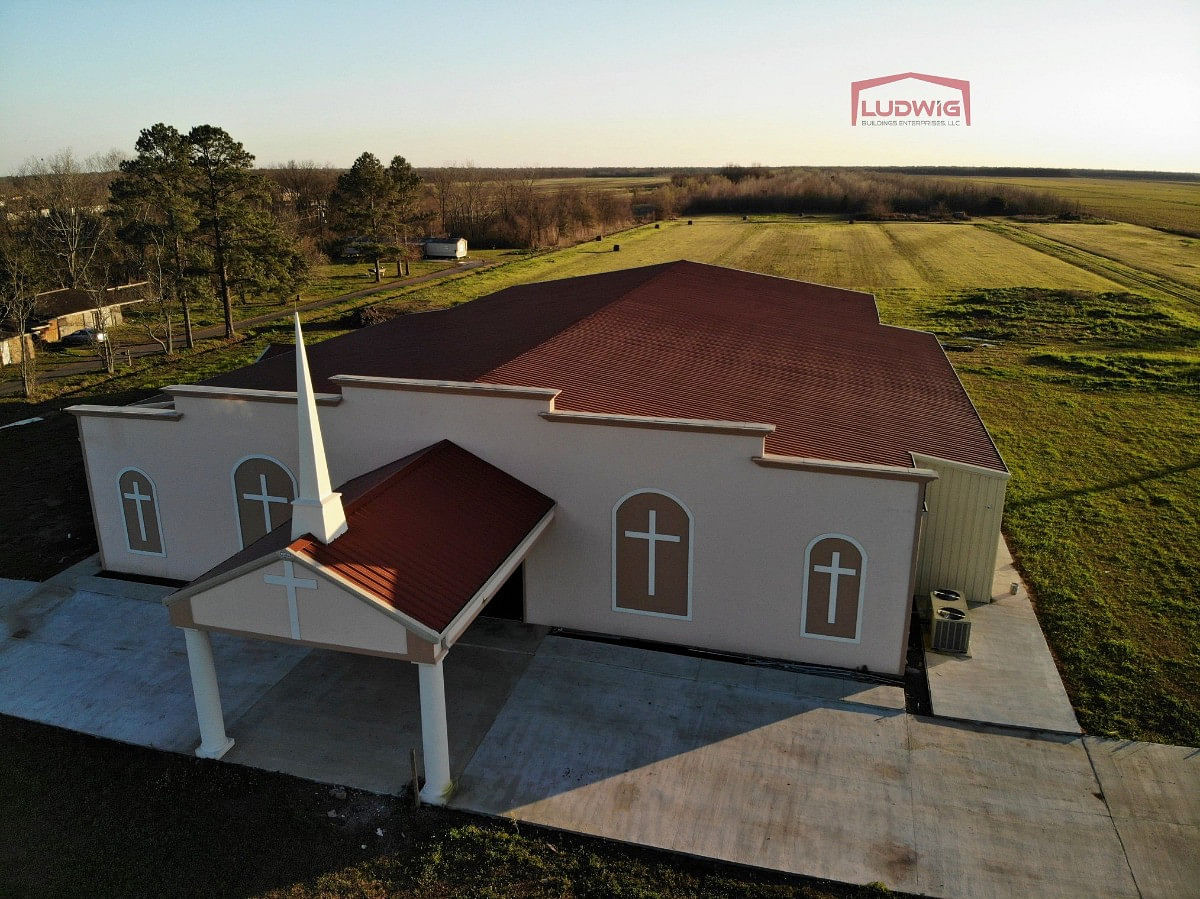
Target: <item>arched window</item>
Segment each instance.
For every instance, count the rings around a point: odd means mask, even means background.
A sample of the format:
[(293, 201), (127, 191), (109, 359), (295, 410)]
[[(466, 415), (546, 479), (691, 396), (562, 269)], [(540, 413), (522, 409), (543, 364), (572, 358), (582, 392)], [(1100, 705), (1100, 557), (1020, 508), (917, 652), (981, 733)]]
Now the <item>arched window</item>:
[(296, 494), (295, 481), (290, 472), (279, 461), (263, 456), (254, 456), (242, 460), (235, 468), (233, 474), (233, 487), (242, 547), (246, 547), (280, 525), (290, 520), (292, 511), (291, 503)]
[(859, 642), (865, 591), (867, 556), (861, 545), (851, 537), (838, 534), (826, 534), (812, 540), (806, 549), (802, 610), (802, 635), (810, 637)]
[(147, 474), (135, 468), (127, 468), (118, 475), (118, 488), (129, 552), (165, 556), (158, 512), (156, 491), (153, 482)]
[(632, 492), (621, 499), (613, 509), (613, 610), (680, 618), (691, 618), (692, 515), (681, 502), (661, 491), (646, 489)]

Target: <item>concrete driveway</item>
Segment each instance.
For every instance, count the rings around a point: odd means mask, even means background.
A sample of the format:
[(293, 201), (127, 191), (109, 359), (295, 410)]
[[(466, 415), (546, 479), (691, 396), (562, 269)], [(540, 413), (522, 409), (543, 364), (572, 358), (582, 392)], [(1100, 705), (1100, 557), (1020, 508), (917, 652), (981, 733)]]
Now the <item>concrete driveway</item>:
[[(446, 658), (446, 679), (452, 767), (461, 784), (452, 804), (461, 808), (706, 857), (857, 883), (880, 881), (896, 889), (946, 896), (1200, 896), (1200, 750), (908, 716), (899, 687), (554, 636), (522, 625), (480, 619)], [(197, 728), (182, 640), (158, 602), (165, 589), (97, 578), (83, 565), (25, 597), (25, 584), (0, 603), (6, 627), (0, 640), (0, 712), (133, 743), (188, 753), (197, 745)], [(412, 665), (217, 635), (213, 640), (229, 732), (238, 741), (227, 761), (393, 794), (409, 780), (408, 748), (420, 745), (416, 679)]]
[[(904, 713), (892, 688), (547, 637), (462, 775), (456, 807), (690, 854), (855, 883), (882, 882), (895, 889), (947, 896), (1139, 896), (1195, 896), (1200, 873), (1194, 850), (1200, 830), (1200, 759), (1195, 751), (1135, 745), (1144, 767), (1129, 783), (1115, 752), (1095, 770), (1084, 738), (925, 719)], [(1154, 799), (1168, 779), (1177, 798), (1165, 808)]]

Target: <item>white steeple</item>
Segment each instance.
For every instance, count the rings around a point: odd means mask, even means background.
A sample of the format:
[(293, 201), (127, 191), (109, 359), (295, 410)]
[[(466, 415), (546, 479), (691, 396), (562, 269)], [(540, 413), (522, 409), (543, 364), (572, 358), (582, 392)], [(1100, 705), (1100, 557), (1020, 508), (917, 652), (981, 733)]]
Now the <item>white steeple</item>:
[(315, 396), (311, 381), (298, 311), (295, 315), (295, 338), (298, 434), (299, 438), (298, 494), (292, 503), (292, 540), (309, 534), (323, 543), (329, 544), (347, 530), (347, 522), (340, 495), (332, 491), (318, 415)]

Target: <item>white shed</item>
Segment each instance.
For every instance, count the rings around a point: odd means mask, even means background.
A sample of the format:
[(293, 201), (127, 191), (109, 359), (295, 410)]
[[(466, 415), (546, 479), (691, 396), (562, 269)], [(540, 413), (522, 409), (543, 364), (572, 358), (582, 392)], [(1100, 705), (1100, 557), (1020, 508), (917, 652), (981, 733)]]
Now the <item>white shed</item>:
[(424, 245), (424, 253), (426, 258), (453, 259), (461, 259), (466, 257), (468, 252), (468, 246), (465, 238), (427, 238)]

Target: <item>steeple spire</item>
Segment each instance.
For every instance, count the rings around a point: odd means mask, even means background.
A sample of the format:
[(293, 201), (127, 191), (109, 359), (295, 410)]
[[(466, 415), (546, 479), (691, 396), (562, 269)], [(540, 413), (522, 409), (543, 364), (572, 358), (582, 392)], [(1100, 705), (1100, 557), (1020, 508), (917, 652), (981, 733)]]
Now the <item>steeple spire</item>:
[(308, 534), (327, 545), (347, 530), (347, 522), (340, 495), (332, 491), (314, 393), (310, 376), (298, 311), (294, 317), (299, 449), (298, 493), (292, 504), (292, 540)]

